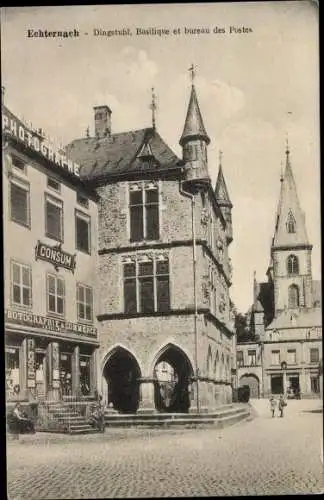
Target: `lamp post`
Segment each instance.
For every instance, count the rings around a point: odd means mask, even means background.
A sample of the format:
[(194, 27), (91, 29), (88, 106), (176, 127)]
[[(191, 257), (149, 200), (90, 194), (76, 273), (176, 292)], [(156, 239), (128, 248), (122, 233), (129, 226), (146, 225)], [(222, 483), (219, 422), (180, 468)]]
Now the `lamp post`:
[(287, 368), (287, 364), (286, 361), (282, 361), (284, 362), (281, 362), (281, 367), (283, 374), (283, 390), (284, 396), (286, 399), (287, 393), (287, 376), (286, 372)]

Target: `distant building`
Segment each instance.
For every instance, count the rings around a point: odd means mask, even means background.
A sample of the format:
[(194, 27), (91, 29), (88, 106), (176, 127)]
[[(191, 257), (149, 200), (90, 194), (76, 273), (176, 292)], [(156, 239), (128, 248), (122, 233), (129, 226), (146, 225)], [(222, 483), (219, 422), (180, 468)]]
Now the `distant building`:
[(97, 243), (98, 223), (97, 194), (83, 183), (79, 176), (79, 166), (49, 144), (41, 130), (35, 130), (18, 118), (2, 104), (3, 162), (2, 180), (3, 192), (5, 346), (6, 392), (8, 401), (21, 401), (63, 398), (65, 396), (92, 396), (97, 388), (97, 351), (99, 344), (96, 315), (97, 265)]
[(320, 397), (320, 364), (322, 350), (321, 282), (312, 280), (311, 252), (313, 248), (308, 239), (304, 214), (300, 206), (290, 160), (290, 153), (287, 146), (285, 171), (281, 179), (281, 187), (278, 207), (275, 222), (275, 229), (271, 247), (271, 260), (267, 272), (268, 282), (258, 283), (254, 278), (254, 301), (249, 313), (252, 338), (251, 342), (237, 343), (237, 356), (238, 376), (240, 385), (249, 384), (253, 395), (261, 394), (266, 397), (270, 394), (286, 393), (291, 396), (300, 393), (302, 397)]
[[(74, 140), (67, 148), (68, 155), (82, 165), (81, 176), (84, 183), (96, 189), (100, 196), (99, 215), (100, 302), (98, 319), (101, 339), (100, 354), (103, 398), (121, 412), (147, 408), (170, 411), (185, 411), (202, 407), (211, 408), (232, 400), (232, 378), (235, 372), (233, 331), (230, 313), (229, 291), (231, 284), (231, 272), (228, 248), (232, 240), (231, 205), (221, 166), (215, 190), (209, 178), (207, 152), (210, 141), (203, 123), (195, 88), (193, 83), (184, 128), (180, 140), (183, 153), (182, 159), (178, 158), (160, 136), (155, 127), (154, 113), (152, 127), (112, 134), (111, 111), (108, 106), (95, 107), (95, 136)], [(172, 377), (177, 383), (166, 404), (161, 388), (161, 379)], [(161, 368), (163, 361), (172, 367), (165, 374)]]

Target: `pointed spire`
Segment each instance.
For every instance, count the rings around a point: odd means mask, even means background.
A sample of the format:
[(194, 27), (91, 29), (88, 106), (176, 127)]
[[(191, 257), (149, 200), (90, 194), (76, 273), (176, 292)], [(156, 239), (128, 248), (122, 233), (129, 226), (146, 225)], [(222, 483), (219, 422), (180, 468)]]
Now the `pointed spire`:
[(186, 141), (191, 139), (195, 139), (199, 138), (203, 140), (208, 144), (210, 143), (210, 139), (207, 134), (203, 121), (201, 113), (199, 106), (195, 87), (194, 83), (195, 73), (195, 69), (193, 65), (188, 69), (191, 73), (191, 77), (192, 83), (191, 92), (186, 118), (184, 128), (179, 142), (182, 147)]
[(297, 245), (309, 245), (305, 222), (304, 215), (300, 205), (290, 159), (290, 151), (288, 141), (286, 139), (286, 148), (285, 152), (286, 158), (286, 164), (284, 174), (281, 174), (281, 184), (279, 200), (276, 216), (276, 220), (275, 229), (272, 247), (289, 246), (293, 247)]
[(152, 111), (152, 127), (155, 131), (156, 127), (156, 111), (157, 107), (156, 103), (156, 99), (155, 90), (153, 86), (151, 89), (151, 95), (152, 99), (151, 103), (150, 108)]
[(227, 206), (232, 207), (232, 205), (228, 192), (222, 168), (222, 157), (223, 153), (220, 149), (219, 154), (219, 168), (215, 189), (215, 193), (217, 201), (220, 206)]

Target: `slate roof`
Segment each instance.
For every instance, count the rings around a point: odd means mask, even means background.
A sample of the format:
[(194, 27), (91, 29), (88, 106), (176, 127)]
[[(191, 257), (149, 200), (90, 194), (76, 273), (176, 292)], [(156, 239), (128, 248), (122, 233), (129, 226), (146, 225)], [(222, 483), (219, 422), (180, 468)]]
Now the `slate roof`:
[[(283, 178), (281, 180), (281, 186), (280, 195), (276, 217), (276, 222), (273, 243), (273, 247), (288, 246), (293, 247), (297, 245), (309, 245), (305, 221), (305, 217), (300, 205), (295, 182), (289, 156), (289, 152), (287, 149), (286, 154), (286, 166)], [(287, 229), (287, 223), (288, 217), (292, 217), (295, 221), (296, 233), (289, 233)]]
[(281, 312), (281, 314), (271, 322), (271, 324), (265, 329), (268, 330), (292, 328), (303, 328), (321, 326), (322, 324), (322, 319), (321, 308), (314, 308), (308, 309), (302, 308), (298, 310), (292, 311), (287, 309)]
[[(126, 174), (133, 172), (140, 172), (144, 170), (154, 171), (159, 170), (168, 170), (183, 166), (181, 161), (169, 147), (155, 130), (151, 128), (144, 128), (144, 129), (112, 134), (111, 136), (99, 139), (97, 138), (90, 138), (76, 139), (66, 146), (66, 150), (70, 157), (81, 165), (81, 175), (83, 179), (93, 180)], [(151, 154), (142, 154), (147, 151)]]
[(220, 164), (215, 188), (215, 193), (217, 201), (219, 205), (224, 205), (228, 206), (232, 208), (232, 203), (231, 203), (226, 184), (223, 173), (222, 167)]
[(189, 139), (195, 137), (200, 137), (204, 139), (209, 145), (210, 139), (207, 134), (203, 121), (201, 113), (198, 102), (196, 91), (194, 85), (192, 85), (191, 93), (184, 127), (182, 135), (179, 142), (181, 146)]

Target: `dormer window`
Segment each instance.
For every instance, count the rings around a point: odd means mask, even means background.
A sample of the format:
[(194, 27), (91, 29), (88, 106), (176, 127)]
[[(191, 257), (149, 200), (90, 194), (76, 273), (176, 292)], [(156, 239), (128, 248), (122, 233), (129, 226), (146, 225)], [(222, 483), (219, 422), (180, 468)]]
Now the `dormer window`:
[(287, 221), (286, 225), (287, 229), (287, 232), (292, 234), (295, 233), (296, 233), (296, 222), (294, 217), (292, 213), (293, 212), (289, 212)]

